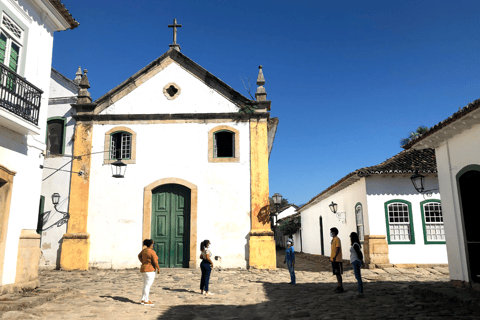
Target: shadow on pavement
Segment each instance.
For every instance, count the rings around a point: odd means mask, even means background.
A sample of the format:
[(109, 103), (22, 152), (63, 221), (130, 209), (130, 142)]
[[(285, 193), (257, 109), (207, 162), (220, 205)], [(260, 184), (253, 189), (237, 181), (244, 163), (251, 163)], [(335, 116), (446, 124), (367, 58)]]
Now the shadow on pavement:
[(247, 304), (241, 296), (237, 296), (235, 302), (229, 300), (229, 305), (225, 299), (230, 295), (218, 293), (211, 298), (205, 298), (204, 304), (188, 304), (168, 308), (158, 319), (180, 319), (185, 320), (202, 319), (217, 320), (236, 319), (269, 320), (298, 318), (319, 319), (433, 319), (479, 319), (480, 315), (473, 308), (457, 302), (438, 298), (433, 295), (415, 291), (413, 287), (426, 287), (431, 286), (439, 288), (450, 284), (439, 282), (398, 282), (378, 281), (364, 283), (365, 293), (364, 298), (356, 298), (357, 284), (350, 282), (344, 284), (345, 293), (339, 294), (333, 293), (336, 283), (301, 283), (294, 286), (283, 283), (275, 283), (257, 282), (262, 284), (267, 300), (256, 304)]
[(199, 290), (195, 291), (196, 290), (179, 289), (175, 289), (164, 287), (165, 288), (161, 288), (164, 290), (178, 292), (192, 293), (199, 294), (200, 292)]
[(134, 301), (130, 299), (124, 297), (114, 296), (100, 296), (100, 298), (110, 298), (117, 301), (128, 303), (139, 304), (139, 302), (138, 301)]

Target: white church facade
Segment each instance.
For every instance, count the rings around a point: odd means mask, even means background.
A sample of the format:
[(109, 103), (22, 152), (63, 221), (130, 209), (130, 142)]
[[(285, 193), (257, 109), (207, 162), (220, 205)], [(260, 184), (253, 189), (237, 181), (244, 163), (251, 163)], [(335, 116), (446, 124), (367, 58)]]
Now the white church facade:
[[(48, 230), (42, 234), (42, 244), (60, 243), (57, 250), (50, 250), (48, 259), (64, 269), (113, 268), (129, 268), (138, 267), (137, 253), (141, 250), (143, 239), (153, 238), (161, 267), (196, 268), (199, 264), (199, 243), (206, 239), (211, 241), (213, 254), (222, 257), (215, 263), (223, 268), (238, 267), (275, 268), (275, 245), (270, 225), (268, 191), (268, 160), (279, 119), (270, 118), (270, 101), (266, 100), (263, 73), (259, 72), (256, 100), (249, 100), (215, 77), (180, 52), (178, 47), (174, 47), (121, 84), (92, 103), (87, 90), (89, 86), (86, 72), (81, 80), (77, 103), (72, 104), (73, 142), (73, 157), (69, 189), (64, 186), (62, 192), (69, 195), (67, 232)], [(112, 178), (112, 164), (120, 160), (127, 167), (123, 178)], [(50, 177), (52, 185), (61, 175)], [(47, 193), (61, 192), (49, 187)]]

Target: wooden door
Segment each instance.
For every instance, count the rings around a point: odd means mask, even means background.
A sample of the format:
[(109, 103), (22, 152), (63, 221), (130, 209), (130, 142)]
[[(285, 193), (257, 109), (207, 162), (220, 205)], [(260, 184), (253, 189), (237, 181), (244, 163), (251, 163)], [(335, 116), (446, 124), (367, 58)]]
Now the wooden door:
[(188, 267), (189, 258), (190, 214), (190, 189), (180, 185), (173, 184), (169, 184), (158, 187), (152, 191), (152, 238), (155, 242), (154, 248), (159, 258), (159, 267), (176, 268)]

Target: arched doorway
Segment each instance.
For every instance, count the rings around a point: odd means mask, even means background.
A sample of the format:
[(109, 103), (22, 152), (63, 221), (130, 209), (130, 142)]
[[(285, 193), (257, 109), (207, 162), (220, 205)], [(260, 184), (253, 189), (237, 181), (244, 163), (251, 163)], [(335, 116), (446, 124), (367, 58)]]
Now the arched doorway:
[(197, 198), (198, 190), (197, 186), (185, 180), (177, 178), (165, 178), (153, 182), (144, 188), (143, 230), (141, 240), (151, 238), (155, 240), (156, 245), (154, 249), (159, 257), (159, 263), (161, 267), (180, 267), (197, 268)]
[(322, 255), (324, 255), (324, 244), (323, 227), (323, 219), (321, 215), (319, 218), (320, 235), (321, 254)]
[(480, 234), (477, 229), (480, 224), (480, 214), (478, 214), (477, 200), (480, 194), (479, 190), (480, 180), (480, 166), (476, 165), (469, 165), (460, 171), (457, 175), (457, 182), (459, 193), (459, 198), (464, 228), (464, 236), (466, 243), (466, 249), (470, 278), (472, 282), (480, 283), (480, 259), (477, 258), (480, 253)]
[(188, 267), (189, 256), (190, 218), (190, 189), (177, 184), (167, 184), (158, 187), (152, 190), (152, 208), (151, 237), (155, 242), (154, 248), (159, 258), (159, 266), (165, 268), (177, 268)]

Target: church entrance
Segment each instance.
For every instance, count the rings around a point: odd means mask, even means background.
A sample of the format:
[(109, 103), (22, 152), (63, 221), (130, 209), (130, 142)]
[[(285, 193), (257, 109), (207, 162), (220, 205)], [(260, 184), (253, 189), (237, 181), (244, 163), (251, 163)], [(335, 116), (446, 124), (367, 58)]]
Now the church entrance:
[[(471, 281), (475, 283), (480, 283), (480, 260), (477, 258), (480, 251), (480, 234), (478, 231), (478, 227), (480, 224), (480, 216), (478, 213), (478, 187), (480, 184), (480, 166), (468, 166), (457, 176), (458, 186), (459, 188), (461, 209), (463, 217), (465, 237), (467, 249), (467, 257)], [(469, 171), (463, 171), (466, 169)]]
[(189, 267), (190, 228), (190, 220), (191, 190), (184, 186), (176, 184), (164, 184), (152, 190), (152, 204), (151, 237), (155, 242), (154, 248), (159, 258), (159, 266), (162, 268), (176, 268)]

